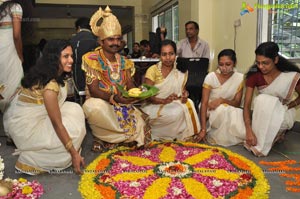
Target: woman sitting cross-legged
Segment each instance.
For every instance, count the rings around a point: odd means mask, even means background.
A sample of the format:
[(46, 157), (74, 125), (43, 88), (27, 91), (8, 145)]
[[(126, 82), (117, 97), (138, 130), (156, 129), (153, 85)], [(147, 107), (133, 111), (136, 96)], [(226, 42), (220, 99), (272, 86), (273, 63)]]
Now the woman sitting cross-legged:
[[(279, 48), (277, 44), (273, 42), (266, 42), (259, 45), (255, 51), (256, 57), (256, 64), (252, 66), (247, 74), (245, 99), (244, 104), (244, 118), (246, 130), (246, 139), (244, 146), (251, 151), (257, 156), (267, 156), (273, 144), (284, 135), (285, 131), (293, 127), (295, 119), (295, 108), (300, 102), (300, 84), (299, 79), (300, 75), (300, 71), (298, 67), (278, 54)], [(255, 87), (258, 91), (258, 96), (254, 98), (252, 118), (250, 110)], [(297, 98), (293, 99), (293, 93), (297, 92)]]
[(81, 144), (86, 133), (84, 113), (78, 104), (71, 102), (65, 102), (67, 95), (67, 87), (64, 80), (64, 74), (71, 72), (73, 62), (72, 55), (72, 49), (70, 43), (64, 40), (51, 40), (45, 46), (42, 57), (38, 60), (37, 64), (29, 71), (22, 80), (22, 88), (18, 95), (16, 95), (4, 115), (4, 127), (8, 134), (13, 140), (17, 148), (16, 153), (20, 155), (14, 167), (21, 172), (32, 175), (55, 170), (61, 170), (73, 165), (74, 169), (76, 173), (81, 173), (81, 166), (84, 166), (84, 161), (79, 152)]
[(159, 90), (158, 95), (154, 96), (149, 99), (149, 103), (143, 106), (142, 110), (150, 116), (150, 122), (152, 139), (157, 140), (183, 140), (198, 141), (196, 134), (199, 132), (199, 121), (192, 101), (188, 97), (188, 93), (185, 88), (188, 71), (181, 71), (176, 68), (176, 44), (170, 40), (162, 41), (160, 58), (161, 60), (158, 64), (151, 66), (147, 71), (145, 77), (145, 83), (147, 84), (156, 86)]
[(236, 53), (230, 49), (223, 49), (218, 56), (218, 67), (217, 71), (209, 73), (206, 77), (203, 84), (202, 97), (200, 108), (200, 116), (201, 126), (200, 137), (204, 139), (207, 133), (207, 140), (212, 144), (216, 144), (226, 146), (234, 145), (242, 142), (245, 137), (245, 131), (242, 114), (242, 109), (239, 108), (241, 101), (243, 90), (243, 74), (239, 73), (234, 70), (236, 63)]

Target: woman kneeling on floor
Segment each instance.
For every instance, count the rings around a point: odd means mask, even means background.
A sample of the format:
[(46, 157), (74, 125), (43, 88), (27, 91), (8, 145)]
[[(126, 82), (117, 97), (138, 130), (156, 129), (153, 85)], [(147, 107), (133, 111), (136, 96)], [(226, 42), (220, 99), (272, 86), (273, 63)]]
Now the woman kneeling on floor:
[(175, 140), (193, 141), (198, 142), (199, 140), (197, 134), (199, 131), (199, 121), (192, 100), (188, 99), (188, 93), (185, 87), (188, 73), (186, 69), (178, 70), (176, 67), (176, 44), (170, 40), (164, 40), (161, 45), (161, 52), (160, 56), (161, 61), (159, 63), (152, 66), (147, 70), (145, 77), (145, 83), (149, 85), (153, 85), (160, 89), (158, 95), (151, 97), (147, 104), (142, 107), (142, 110), (150, 116), (150, 122), (152, 139), (157, 140)]
[[(246, 139), (244, 146), (251, 151), (257, 156), (267, 156), (274, 142), (275, 142), (282, 137), (287, 130), (292, 128), (295, 120), (295, 108), (300, 102), (300, 93), (299, 68), (278, 54), (279, 48), (277, 44), (273, 42), (266, 42), (259, 45), (255, 51), (256, 57), (256, 62), (254, 66), (252, 66), (247, 74), (246, 89), (244, 108), (244, 119), (246, 130)], [(254, 98), (252, 119), (250, 110), (255, 86), (258, 91), (258, 96)], [(298, 94), (297, 98), (293, 99), (293, 95), (294, 91)]]
[(244, 75), (234, 70), (237, 61), (235, 52), (231, 49), (223, 49), (218, 56), (218, 69), (215, 71), (208, 74), (205, 79), (203, 85), (202, 98), (200, 106), (200, 114), (201, 126), (200, 137), (204, 139), (207, 131), (207, 141), (212, 144), (216, 144), (224, 146), (231, 146), (242, 142), (245, 137), (245, 129), (242, 114), (243, 111), (240, 107), (243, 91)]
[(48, 42), (43, 51), (43, 55), (34, 67), (25, 76), (22, 80), (22, 89), (12, 102), (4, 115), (4, 126), (7, 133), (13, 140), (17, 148), (15, 153), (20, 155), (15, 166), (18, 171), (32, 175), (55, 170), (61, 170), (73, 165), (74, 169), (76, 173), (81, 173), (81, 166), (84, 166), (84, 161), (79, 152), (81, 144), (86, 133), (84, 113), (78, 104), (71, 102), (65, 102), (67, 95), (67, 87), (64, 80), (65, 74), (71, 72), (73, 62), (71, 45), (66, 40), (53, 40)]

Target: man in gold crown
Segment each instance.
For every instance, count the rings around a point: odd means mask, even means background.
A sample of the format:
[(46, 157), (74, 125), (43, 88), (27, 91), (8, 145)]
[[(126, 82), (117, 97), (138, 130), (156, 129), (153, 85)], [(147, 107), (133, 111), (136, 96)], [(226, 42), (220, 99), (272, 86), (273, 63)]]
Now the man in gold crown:
[[(139, 147), (145, 144), (150, 139), (150, 133), (143, 118), (145, 115), (135, 108), (132, 104), (136, 99), (122, 97), (117, 88), (117, 84), (124, 86), (128, 89), (135, 87), (132, 78), (132, 71), (134, 71), (134, 66), (133, 62), (118, 54), (122, 37), (120, 24), (118, 20), (112, 13), (108, 6), (104, 11), (100, 8), (92, 17), (90, 23), (93, 33), (99, 37), (100, 47), (91, 52), (85, 54), (82, 58), (82, 68), (86, 74), (86, 82), (90, 96), (86, 101), (83, 106), (85, 114), (94, 136), (94, 143), (92, 151), (102, 151), (114, 147), (119, 144), (126, 145), (134, 143)], [(102, 20), (102, 22), (99, 27), (99, 20)]]

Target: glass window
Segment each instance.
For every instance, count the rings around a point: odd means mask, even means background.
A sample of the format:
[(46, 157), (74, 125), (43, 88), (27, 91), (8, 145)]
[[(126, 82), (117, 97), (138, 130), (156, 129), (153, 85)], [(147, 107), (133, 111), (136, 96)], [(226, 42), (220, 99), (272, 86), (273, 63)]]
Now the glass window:
[(280, 54), (286, 58), (291, 59), (297, 62), (300, 62), (300, 0), (258, 0), (258, 3), (253, 7), (257, 9), (258, 15), (257, 28), (258, 32), (257, 37), (257, 44), (266, 41), (272, 41), (276, 42), (279, 46), (280, 50)]
[(155, 32), (157, 27), (159, 26), (163, 26), (166, 27), (167, 31), (167, 36), (166, 38), (170, 39), (176, 42), (178, 41), (178, 36), (179, 34), (178, 29), (179, 25), (178, 16), (178, 5), (176, 4), (177, 5), (173, 5), (167, 9), (163, 11), (159, 14), (152, 17), (152, 31)]
[(300, 0), (273, 0), (269, 2), (269, 8), (262, 8), (264, 9), (268, 9), (268, 13), (269, 13), (268, 17), (270, 29), (269, 34), (270, 39), (278, 44), (280, 49), (280, 53), (284, 56), (288, 58), (300, 58)]

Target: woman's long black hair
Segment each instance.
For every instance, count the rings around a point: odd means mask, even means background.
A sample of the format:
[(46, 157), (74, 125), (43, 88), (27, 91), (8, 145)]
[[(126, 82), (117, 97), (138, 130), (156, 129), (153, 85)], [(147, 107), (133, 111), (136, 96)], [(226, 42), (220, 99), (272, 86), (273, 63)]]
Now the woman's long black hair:
[[(293, 63), (289, 61), (277, 53), (280, 51), (278, 45), (274, 42), (264, 42), (259, 45), (255, 51), (255, 54), (258, 55), (264, 56), (273, 60), (273, 62), (278, 55), (279, 59), (278, 62), (276, 65), (277, 69), (282, 72), (287, 72), (292, 71), (299, 72), (300, 74), (300, 69)], [(259, 71), (259, 70), (256, 64), (255, 64), (253, 65), (252, 65), (246, 75), (246, 78)]]
[(32, 67), (22, 80), (21, 83), (24, 88), (30, 88), (36, 85), (38, 85), (39, 88), (43, 88), (47, 83), (53, 79), (54, 79), (58, 82), (57, 83), (63, 86), (64, 86), (64, 81), (63, 81), (66, 75), (66, 72), (59, 76), (59, 72), (60, 60), (61, 52), (67, 47), (72, 45), (66, 40), (62, 40), (58, 39), (56, 40), (52, 40), (48, 41), (43, 50), (42, 57), (37, 61), (36, 65)]

